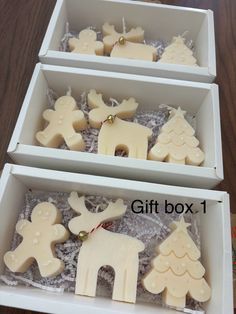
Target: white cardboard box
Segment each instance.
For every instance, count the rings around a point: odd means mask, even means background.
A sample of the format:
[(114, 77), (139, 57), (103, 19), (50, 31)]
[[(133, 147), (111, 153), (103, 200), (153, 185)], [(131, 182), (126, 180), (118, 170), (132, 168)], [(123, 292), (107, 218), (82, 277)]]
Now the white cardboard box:
[[(205, 314), (233, 314), (232, 281), (232, 260), (230, 226), (229, 195), (224, 192), (194, 189), (139, 182), (79, 174), (40, 169), (7, 164), (4, 169), (0, 183), (0, 213), (1, 217), (0, 224), (0, 273), (4, 273), (3, 255), (10, 247), (18, 215), (23, 205), (25, 194), (29, 188), (33, 190), (56, 191), (70, 192), (74, 190), (82, 193), (103, 195), (116, 198), (149, 200), (154, 199), (162, 203), (166, 199), (174, 204), (181, 202), (193, 202), (195, 210), (201, 200), (206, 200), (207, 207), (205, 215), (201, 209), (198, 214), (200, 219), (200, 227), (202, 262), (206, 269), (206, 279), (212, 288), (212, 296), (210, 301), (204, 304)], [(57, 314), (79, 313), (86, 314), (125, 314), (132, 313), (141, 314), (145, 313), (154, 314), (176, 314), (177, 312), (148, 304), (138, 304), (134, 305), (117, 302), (104, 298), (93, 298), (76, 296), (72, 293), (57, 294), (43, 291), (38, 289), (21, 286), (10, 287), (0, 283), (0, 304), (4, 305)]]
[[(124, 74), (73, 68), (37, 64), (17, 122), (9, 147), (8, 152), (14, 161), (19, 164), (54, 169), (116, 177), (175, 185), (205, 188), (211, 188), (221, 181), (223, 176), (221, 138), (218, 87), (214, 84), (198, 83)], [(108, 97), (112, 97), (120, 100), (131, 97), (135, 97), (141, 109), (158, 109), (158, 104), (180, 105), (184, 109), (196, 116), (197, 131), (196, 135), (200, 142), (201, 148), (207, 154), (202, 167), (181, 165), (139, 159), (116, 157), (58, 149), (46, 148), (38, 146), (35, 139), (35, 134), (41, 127), (42, 113), (47, 106), (47, 87), (53, 88), (60, 95), (64, 95), (69, 84), (72, 88), (74, 98), (79, 98), (82, 92), (94, 88)]]
[[(134, 74), (148, 75), (169, 78), (207, 82), (212, 82), (216, 75), (215, 41), (213, 12), (209, 10), (204, 10), (134, 1), (122, 0), (57, 0), (53, 14), (39, 54), (40, 62), (56, 65), (60, 65), (84, 68), (90, 68), (98, 70), (106, 70)], [(90, 26), (94, 26), (100, 30), (104, 22), (109, 22), (121, 27), (123, 16), (130, 27), (141, 26), (145, 29), (145, 38), (150, 39), (163, 39), (170, 43), (173, 36), (180, 35), (188, 30), (187, 39), (194, 40), (196, 54), (200, 67), (195, 67), (165, 64), (142, 61), (97, 56), (73, 54), (59, 51), (60, 42), (65, 32), (65, 26), (68, 21), (71, 30), (79, 31)]]

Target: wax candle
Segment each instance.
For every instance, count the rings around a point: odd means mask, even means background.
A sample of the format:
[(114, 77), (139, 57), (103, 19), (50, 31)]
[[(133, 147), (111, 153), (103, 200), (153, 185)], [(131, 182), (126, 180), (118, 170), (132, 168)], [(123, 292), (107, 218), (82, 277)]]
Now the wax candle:
[(181, 110), (180, 106), (177, 111), (174, 107), (171, 111), (169, 120), (162, 128), (160, 134), (157, 139), (157, 142), (154, 146), (150, 151), (148, 157), (150, 160), (161, 161), (167, 161), (165, 162), (184, 164), (199, 166), (204, 160), (205, 156), (201, 149), (199, 147), (199, 142), (194, 135), (195, 131), (185, 119), (184, 116), (186, 112)]
[(152, 46), (140, 43), (136, 43), (128, 42), (127, 40), (121, 41), (119, 40), (114, 46), (112, 50), (110, 55), (111, 57), (124, 58), (141, 60), (148, 61), (156, 61), (157, 57), (157, 49)]
[(97, 55), (103, 55), (104, 53), (104, 45), (101, 41), (97, 41), (97, 36), (96, 32), (90, 29), (85, 29), (80, 32), (78, 38), (72, 37), (74, 38), (70, 38), (68, 42), (70, 51), (74, 53), (86, 54)]
[(108, 206), (103, 212), (95, 213), (90, 212), (86, 207), (83, 197), (78, 197), (77, 193), (72, 192), (68, 201), (71, 207), (80, 215), (72, 219), (69, 223), (69, 228), (74, 235), (87, 234), (89, 235), (83, 238), (82, 246), (79, 253), (78, 259), (76, 283), (76, 288), (75, 293), (81, 295), (93, 297), (96, 295), (97, 279), (99, 269), (103, 266), (108, 265), (114, 269), (115, 273), (115, 278), (112, 299), (114, 300), (135, 303), (136, 299), (137, 282), (139, 263), (139, 252), (144, 251), (144, 244), (140, 241), (127, 235), (120, 234), (111, 232), (101, 227), (98, 227), (101, 223), (120, 218), (126, 212), (126, 207), (120, 198), (115, 202), (109, 202)]
[(148, 291), (154, 294), (163, 293), (163, 298), (166, 305), (178, 308), (184, 308), (186, 304), (186, 295), (188, 294), (197, 301), (202, 302), (208, 301), (211, 296), (211, 289), (204, 278), (205, 270), (201, 263), (198, 260), (201, 255), (199, 250), (189, 235), (187, 229), (191, 225), (186, 223), (185, 222), (183, 217), (179, 222), (175, 222), (172, 227), (174, 230), (168, 238), (159, 246), (158, 251), (160, 254), (152, 261), (152, 268), (143, 279), (143, 285)]
[(164, 52), (161, 57), (159, 61), (159, 62), (164, 63), (180, 64), (182, 65), (197, 66), (197, 61), (195, 57), (193, 55), (193, 51), (189, 48), (186, 46), (184, 37), (179, 36), (175, 37), (174, 37), (171, 44), (165, 48)]
[(68, 96), (63, 96), (58, 99), (55, 104), (55, 110), (49, 109), (43, 112), (43, 119), (49, 123), (43, 131), (37, 132), (36, 137), (37, 140), (42, 146), (56, 148), (60, 146), (65, 142), (70, 150), (84, 150), (85, 146), (82, 136), (78, 133), (76, 131), (85, 129), (88, 126), (86, 120), (82, 111), (78, 110), (75, 99), (73, 97), (66, 95)]
[(105, 53), (110, 55), (111, 52), (114, 46), (119, 40), (122, 37), (126, 40), (130, 42), (142, 43), (144, 40), (144, 30), (140, 27), (133, 28), (129, 31), (127, 33), (124, 29), (122, 33), (117, 32), (114, 25), (108, 24), (110, 23), (105, 23), (102, 28), (103, 32), (103, 40), (105, 51)]
[(129, 118), (133, 116), (138, 106), (134, 98), (130, 98), (129, 100), (125, 100), (119, 105), (115, 107), (107, 106), (104, 102), (101, 94), (97, 94), (95, 90), (91, 90), (88, 96), (88, 106), (92, 109), (89, 113), (89, 123), (94, 127), (101, 127), (98, 138), (98, 153), (113, 156), (115, 155), (116, 150), (121, 149), (125, 150), (131, 158), (147, 159), (148, 139), (152, 136), (152, 131), (148, 128), (138, 124), (121, 120), (120, 118)]
[(64, 262), (55, 257), (54, 245), (57, 243), (61, 243), (67, 240), (69, 236), (68, 231), (60, 224), (61, 220), (61, 215), (58, 209), (53, 204), (46, 202), (44, 202), (39, 204), (33, 209), (31, 217), (31, 223), (27, 220), (21, 220), (17, 223), (16, 228), (17, 233), (21, 235), (24, 238), (14, 251), (7, 252), (4, 256), (4, 262), (9, 269), (14, 272), (25, 272), (30, 266), (36, 260), (42, 277), (46, 277), (55, 276), (63, 271), (64, 267)]

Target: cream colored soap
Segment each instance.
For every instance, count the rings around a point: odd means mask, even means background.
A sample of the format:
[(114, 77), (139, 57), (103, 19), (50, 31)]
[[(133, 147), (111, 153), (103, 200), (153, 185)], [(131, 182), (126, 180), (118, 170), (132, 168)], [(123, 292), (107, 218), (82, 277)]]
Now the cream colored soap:
[(163, 300), (166, 305), (178, 308), (184, 308), (186, 304), (186, 297), (187, 295), (199, 302), (205, 302), (209, 300), (211, 296), (211, 290), (204, 278), (205, 270), (201, 263), (198, 260), (200, 259), (201, 255), (199, 250), (189, 235), (187, 229), (191, 225), (186, 223), (185, 222), (183, 217), (179, 222), (175, 222), (172, 227), (174, 230), (170, 235), (158, 248), (159, 255), (152, 261), (152, 268), (146, 275), (143, 280), (144, 287), (150, 292), (154, 294), (163, 293)]
[[(94, 297), (96, 294), (97, 278), (99, 269), (103, 266), (107, 265), (112, 267), (115, 272), (115, 276), (112, 299), (114, 300), (135, 303), (136, 299), (137, 284), (139, 264), (139, 252), (144, 251), (144, 245), (141, 241), (126, 235), (114, 233), (97, 226), (102, 223), (122, 217), (126, 211), (126, 207), (120, 198), (114, 203), (109, 203), (107, 208), (103, 212), (95, 213), (89, 212), (84, 203), (84, 197), (79, 198), (76, 192), (72, 192), (68, 201), (70, 206), (80, 215), (72, 219), (69, 223), (69, 228), (76, 236), (82, 231), (89, 233), (88, 239), (83, 242), (79, 253), (78, 262), (76, 282), (76, 294)], [(94, 228), (95, 230), (91, 232)]]
[[(187, 273), (186, 273), (181, 276), (177, 276), (169, 269), (166, 273), (157, 273), (151, 272), (144, 281), (145, 288), (150, 292), (154, 294), (158, 294), (163, 291), (162, 297), (164, 302), (166, 305), (178, 308), (185, 308), (186, 304), (186, 295), (188, 295), (199, 302), (205, 302), (209, 300), (211, 296), (211, 290), (206, 282), (204, 278), (200, 279), (195, 279)], [(158, 280), (156, 279), (158, 275)]]
[[(134, 99), (125, 100), (119, 105), (115, 107), (107, 106), (104, 102), (101, 94), (98, 94), (92, 89), (88, 95), (88, 103), (90, 108), (92, 109), (89, 113), (89, 121), (91, 126), (96, 127), (101, 127), (98, 138), (98, 153), (108, 155), (114, 156), (116, 151), (120, 149), (125, 150), (130, 158), (147, 159), (148, 141), (152, 134), (152, 130), (139, 124), (121, 120), (120, 118), (129, 118), (134, 115), (138, 105)], [(115, 117), (113, 122), (111, 124), (108, 119), (109, 115)]]
[[(165, 255), (165, 256), (160, 255), (153, 261), (153, 265), (158, 272), (166, 272), (171, 268), (172, 272), (176, 275), (179, 276), (183, 275), (187, 272), (191, 274), (194, 279), (199, 279), (203, 277), (205, 273), (205, 269), (204, 268), (199, 261), (193, 260), (191, 260), (188, 256), (184, 255), (184, 257), (180, 258), (176, 258), (176, 256), (172, 251), (169, 255)], [(180, 248), (177, 249), (180, 250)]]
[(134, 98), (129, 98), (128, 100), (124, 100), (117, 106), (111, 107), (113, 106), (107, 106), (103, 100), (103, 98), (102, 94), (97, 93), (96, 90), (91, 90), (88, 94), (88, 103), (89, 107), (91, 110), (89, 113), (89, 122), (91, 126), (95, 128), (99, 128), (101, 127), (101, 123), (105, 121), (109, 115), (117, 116), (118, 117), (122, 119), (128, 119), (133, 117), (138, 107), (138, 104)]
[(49, 109), (43, 112), (43, 116), (44, 120), (48, 122), (47, 126), (43, 131), (37, 132), (36, 137), (37, 140), (41, 145), (46, 147), (57, 148), (65, 142), (70, 150), (84, 150), (85, 146), (82, 136), (75, 131), (83, 130), (87, 127), (87, 123), (82, 111), (78, 110), (75, 99), (70, 96), (62, 96), (56, 101), (55, 106), (55, 110)]
[(104, 53), (104, 45), (101, 41), (97, 41), (97, 36), (96, 32), (90, 29), (85, 29), (80, 32), (78, 38), (72, 37), (74, 38), (70, 38), (68, 43), (69, 45), (70, 51), (73, 53), (87, 54), (94, 55), (103, 55)]
[(174, 37), (171, 44), (165, 48), (164, 53), (163, 53), (159, 62), (164, 63), (178, 64), (182, 65), (197, 66), (197, 61), (195, 57), (193, 55), (193, 51), (189, 48), (186, 46), (184, 37), (178, 36)]
[(140, 125), (140, 124), (124, 121), (118, 118), (116, 118), (113, 124), (104, 123), (100, 131), (98, 139), (98, 153), (101, 154), (115, 156), (115, 152), (118, 150), (123, 150), (127, 152), (129, 158), (147, 159), (148, 141), (152, 134), (152, 132), (150, 129)]
[(130, 42), (141, 43), (144, 41), (144, 31), (141, 27), (133, 28), (128, 32), (123, 31), (122, 33), (117, 32), (114, 25), (108, 24), (110, 23), (105, 23), (102, 28), (104, 39), (103, 37), (103, 41), (105, 49), (105, 53), (110, 55), (111, 52), (115, 44), (118, 43), (119, 38), (123, 36), (126, 40)]
[(140, 43), (134, 43), (127, 41), (123, 44), (116, 43), (113, 48), (110, 55), (111, 57), (122, 58), (134, 59), (146, 61), (156, 61), (157, 57), (157, 51), (153, 46), (147, 45)]
[(172, 163), (185, 164), (191, 165), (198, 166), (204, 161), (205, 157), (204, 153), (199, 147), (199, 142), (194, 135), (195, 135), (195, 131), (185, 119), (184, 116), (186, 112), (181, 110), (180, 106), (177, 111), (174, 107), (171, 111), (169, 121), (162, 127), (161, 132), (157, 139), (157, 142), (154, 146), (149, 152), (148, 159), (158, 161), (164, 161)]
[(13, 272), (25, 272), (30, 266), (36, 260), (42, 277), (46, 277), (55, 276), (63, 271), (64, 267), (64, 262), (55, 257), (54, 245), (57, 243), (61, 243), (67, 240), (69, 236), (69, 232), (60, 224), (61, 220), (61, 215), (58, 209), (53, 204), (46, 202), (44, 202), (39, 204), (33, 209), (31, 217), (31, 223), (27, 220), (21, 220), (17, 223), (16, 228), (17, 233), (23, 237), (23, 240), (15, 250), (7, 252), (4, 256), (4, 261), (7, 267)]

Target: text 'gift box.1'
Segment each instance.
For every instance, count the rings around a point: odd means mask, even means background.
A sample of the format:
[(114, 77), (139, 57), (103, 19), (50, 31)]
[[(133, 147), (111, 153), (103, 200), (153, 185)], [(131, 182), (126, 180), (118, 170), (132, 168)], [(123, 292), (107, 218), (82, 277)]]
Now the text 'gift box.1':
[[(142, 2), (123, 0), (58, 0), (40, 51), (39, 56), (41, 62), (50, 64), (112, 71), (134, 74), (147, 75), (186, 80), (206, 82), (211, 82), (215, 79), (216, 71), (214, 25), (213, 12), (210, 10), (203, 10)], [(141, 26), (145, 32), (145, 39), (154, 40), (162, 39), (166, 42), (171, 42), (172, 38), (179, 35), (186, 34), (186, 39), (194, 42), (194, 50), (199, 66), (190, 66), (146, 61), (132, 60), (101, 56), (79, 54), (59, 51), (61, 41), (66, 30), (66, 23), (69, 23), (70, 30), (79, 32), (88, 27), (94, 27), (98, 30), (102, 30), (102, 25), (106, 22), (115, 25), (117, 29), (121, 29), (123, 17), (127, 23), (127, 27), (134, 27)]]
[[(231, 248), (229, 198), (227, 193), (223, 192), (169, 186), (102, 177), (56, 171), (6, 164), (0, 182), (0, 212), (1, 216), (0, 241), (0, 271), (2, 275), (4, 271), (3, 255), (10, 247), (19, 212), (24, 204), (25, 194), (28, 190), (67, 192), (76, 191), (80, 193), (132, 200), (139, 199), (143, 200), (154, 199), (163, 204), (167, 198), (173, 204), (189, 202), (194, 203), (194, 209), (199, 209), (197, 204), (203, 200), (206, 200), (207, 207), (205, 212), (199, 210), (198, 214), (200, 229), (202, 261), (206, 268), (207, 280), (212, 288), (211, 300), (204, 304), (204, 309), (207, 314), (232, 314), (232, 257)], [(104, 298), (92, 298), (76, 296), (72, 293), (52, 293), (34, 288), (21, 286), (11, 287), (1, 284), (0, 289), (0, 303), (4, 305), (57, 314), (63, 314), (77, 312), (92, 314), (109, 313), (157, 313), (164, 314), (177, 312), (149, 304), (139, 303), (134, 305), (117, 302)]]

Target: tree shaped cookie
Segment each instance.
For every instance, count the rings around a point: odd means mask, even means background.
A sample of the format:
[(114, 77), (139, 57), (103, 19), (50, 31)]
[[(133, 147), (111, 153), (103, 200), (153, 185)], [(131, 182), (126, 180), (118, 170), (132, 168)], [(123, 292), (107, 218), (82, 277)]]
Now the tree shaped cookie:
[(75, 150), (79, 151), (84, 150), (85, 146), (82, 136), (75, 131), (83, 130), (87, 127), (87, 123), (82, 111), (78, 110), (75, 99), (70, 96), (62, 96), (56, 101), (55, 106), (55, 110), (49, 109), (43, 112), (43, 117), (48, 123), (47, 127), (42, 131), (41, 131), (36, 134), (36, 138), (41, 145), (46, 147), (57, 148), (65, 142), (70, 150)]
[(92, 109), (89, 113), (89, 119), (90, 125), (97, 128), (101, 127), (98, 138), (98, 154), (115, 155), (116, 150), (121, 149), (125, 150), (129, 157), (143, 159), (147, 159), (148, 139), (152, 136), (152, 131), (148, 128), (136, 123), (121, 120), (120, 118), (132, 118), (138, 106), (138, 105), (133, 97), (128, 100), (123, 100), (121, 104), (115, 107), (107, 106), (104, 102), (101, 94), (97, 94), (96, 90), (91, 90), (88, 95), (88, 106)]
[(111, 52), (114, 46), (118, 41), (121, 37), (130, 42), (142, 43), (144, 40), (144, 31), (141, 27), (133, 28), (128, 32), (122, 31), (124, 32), (120, 33), (115, 30), (115, 26), (108, 23), (105, 23), (102, 28), (104, 39), (103, 37), (103, 41), (105, 49), (105, 53), (109, 55), (110, 55)]
[(195, 136), (195, 131), (185, 119), (184, 116), (186, 112), (181, 110), (180, 106), (177, 110), (173, 108), (171, 111), (169, 121), (162, 127), (161, 132), (157, 139), (157, 142), (154, 147), (150, 150), (148, 158), (151, 160), (160, 161), (167, 161), (165, 162), (184, 164), (199, 166), (204, 160), (205, 156), (201, 149), (199, 147), (199, 142)]
[(61, 220), (61, 215), (58, 209), (53, 204), (46, 202), (44, 202), (37, 205), (33, 210), (31, 216), (31, 223), (27, 220), (21, 220), (17, 222), (16, 229), (17, 233), (23, 237), (23, 240), (15, 250), (7, 252), (4, 256), (4, 261), (7, 267), (13, 272), (25, 272), (30, 266), (36, 260), (42, 277), (46, 277), (55, 276), (63, 271), (64, 267), (64, 262), (55, 257), (54, 245), (57, 243), (61, 243), (67, 240), (69, 236), (69, 232), (60, 224)]
[(90, 29), (85, 29), (80, 32), (78, 38), (72, 37), (74, 38), (70, 38), (68, 43), (69, 45), (70, 51), (74, 53), (86, 54), (95, 55), (103, 55), (104, 53), (104, 45), (101, 41), (97, 41), (97, 36), (96, 32)]
[(144, 277), (143, 282), (144, 287), (150, 292), (154, 294), (158, 294), (163, 292), (163, 298), (166, 305), (181, 308), (185, 307), (187, 293), (192, 298), (200, 302), (205, 302), (209, 300), (211, 296), (211, 290), (204, 278), (205, 270), (201, 263), (198, 261), (200, 258), (200, 252), (191, 238), (188, 234), (187, 227), (191, 225), (186, 223), (185, 222), (183, 217), (179, 222), (175, 222), (173, 227), (176, 228), (167, 239), (159, 246), (158, 251), (160, 254), (152, 261), (152, 268), (146, 276)]
[(172, 42), (169, 46), (165, 48), (164, 52), (161, 57), (159, 61), (159, 62), (164, 63), (180, 64), (183, 65), (197, 66), (197, 61), (195, 57), (193, 55), (193, 51), (185, 45), (185, 40), (182, 36), (178, 36), (173, 38)]

